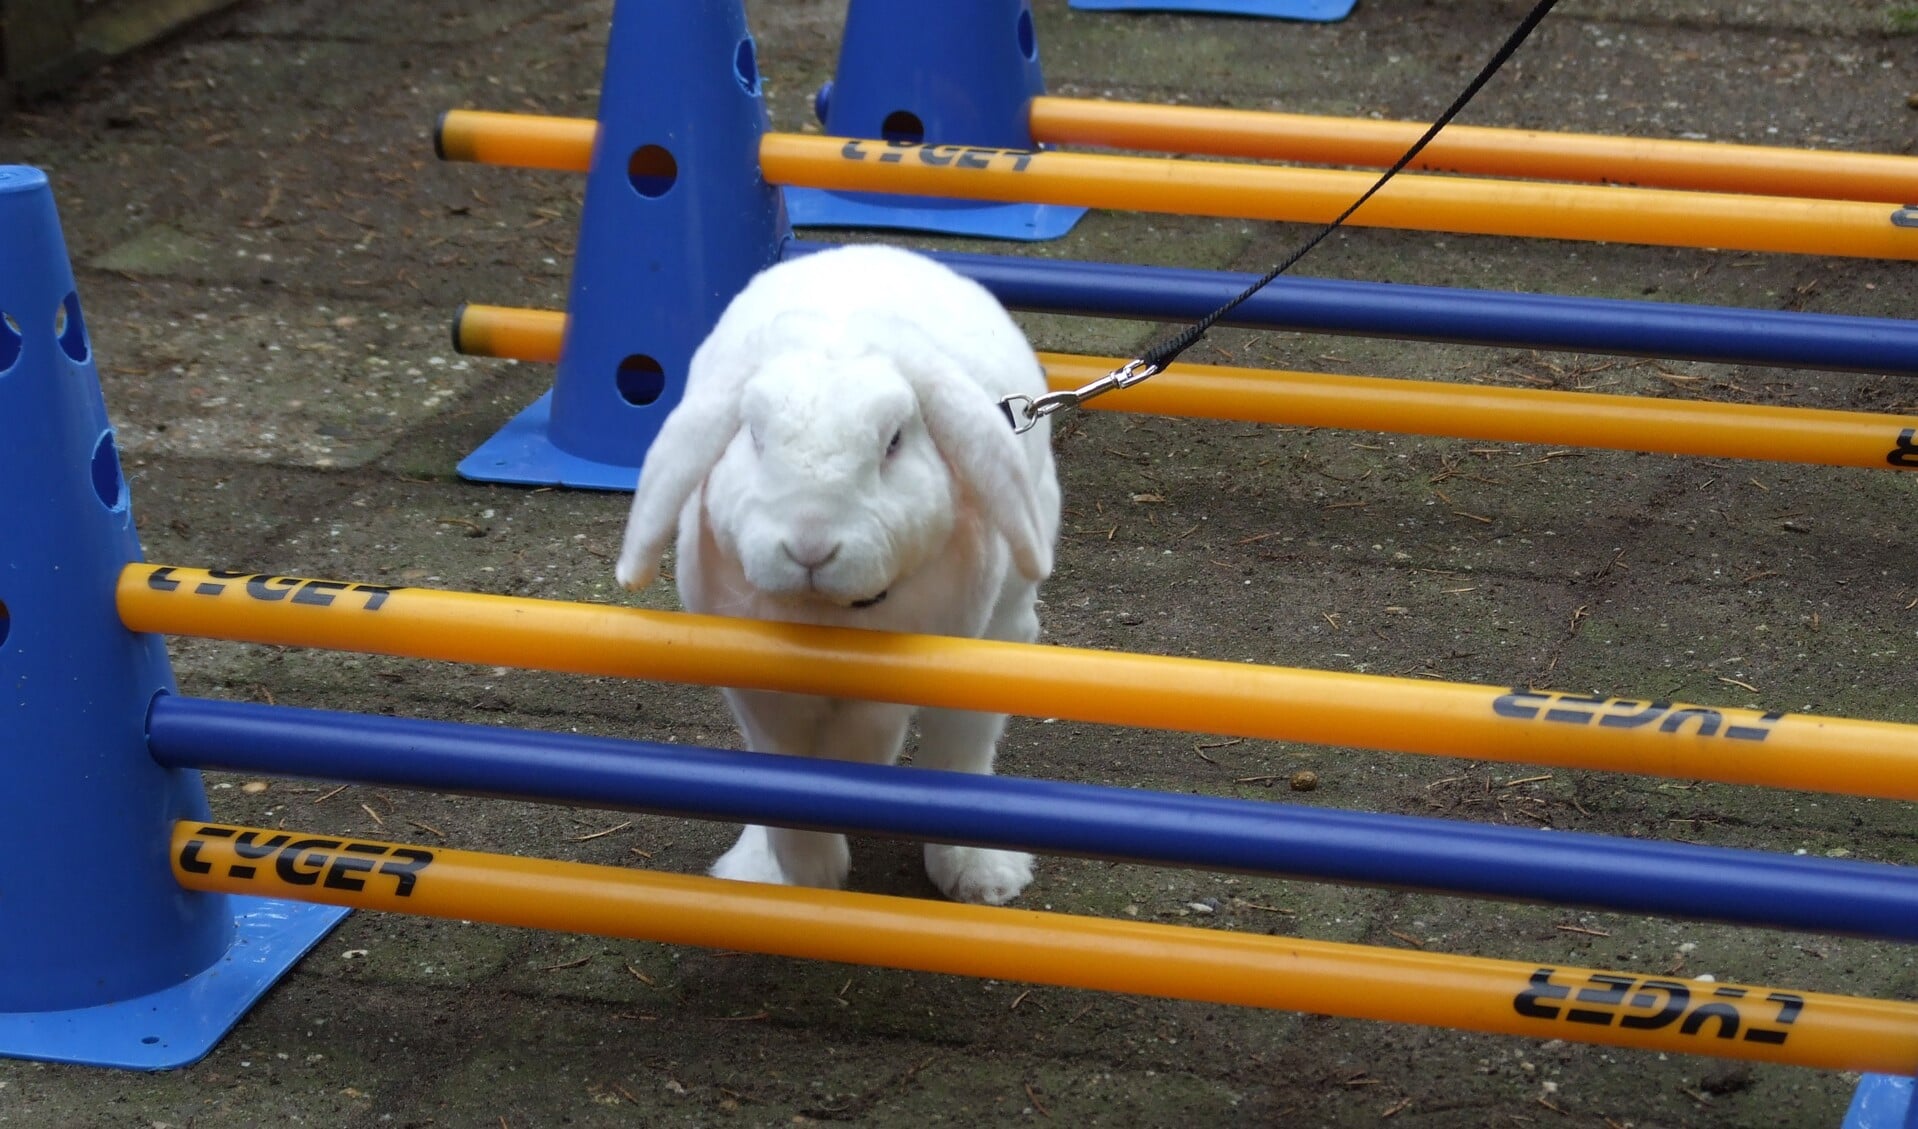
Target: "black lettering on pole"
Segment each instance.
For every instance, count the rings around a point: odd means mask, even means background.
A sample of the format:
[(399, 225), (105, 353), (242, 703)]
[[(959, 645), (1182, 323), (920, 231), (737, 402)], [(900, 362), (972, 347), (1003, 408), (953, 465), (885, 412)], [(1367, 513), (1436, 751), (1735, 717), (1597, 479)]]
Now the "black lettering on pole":
[(316, 580), (309, 580), (301, 584), (294, 593), (291, 602), (295, 604), (303, 604), (317, 606), (331, 606), (334, 599), (333, 593), (350, 590), (352, 585), (343, 582)]
[(982, 149), (969, 147), (961, 150), (958, 155), (956, 163), (957, 167), (971, 169), (984, 169), (989, 168), (991, 163), (990, 158), (997, 151), (989, 149)]
[(1767, 1001), (1780, 1004), (1780, 1012), (1777, 1018), (1780, 1024), (1788, 1026), (1793, 1024), (1805, 1005), (1804, 997), (1795, 993), (1781, 992), (1770, 992), (1766, 997)]
[(842, 158), (850, 160), (864, 160), (866, 155), (861, 148), (861, 142), (855, 138), (847, 141), (842, 147), (841, 154)]
[(1663, 993), (1664, 1001), (1656, 1013), (1649, 1015), (1622, 1015), (1619, 1026), (1630, 1029), (1653, 1030), (1668, 1026), (1680, 1018), (1690, 1001), (1690, 991), (1683, 983), (1667, 980), (1647, 979), (1640, 986), (1641, 990), (1632, 996), (1629, 1002), (1631, 1008), (1644, 1010), (1659, 1006), (1659, 1000), (1651, 993)]
[(261, 601), (272, 602), (284, 599), (290, 590), (299, 586), (299, 581), (294, 578), (254, 575), (247, 580), (246, 589), (249, 595)]
[(235, 838), (234, 850), (240, 857), (251, 859), (262, 859), (268, 857), (288, 841), (292, 837), (285, 833), (275, 834), (263, 841), (258, 840), (258, 831), (248, 830), (239, 833)]
[(1017, 157), (1013, 165), (1012, 172), (1024, 172), (1036, 154), (1031, 151), (1009, 151), (1016, 153)]
[[(256, 860), (267, 858), (292, 837), (287, 834), (276, 834), (269, 839), (256, 845), (258, 833), (254, 831), (243, 831), (236, 836), (234, 844), (235, 853), (243, 858)], [(253, 879), (258, 869), (251, 865), (233, 864), (228, 869), (229, 876), (238, 879)]]
[(1556, 706), (1546, 712), (1546, 721), (1586, 724), (1594, 717), (1594, 713), (1588, 710), (1561, 708), (1567, 705), (1576, 706), (1602, 706), (1612, 700), (1604, 696), (1559, 695)]
[(1722, 716), (1717, 710), (1701, 707), (1686, 707), (1671, 712), (1660, 725), (1660, 732), (1679, 732), (1687, 720), (1697, 718), (1700, 723), (1697, 735), (1708, 737), (1715, 735), (1720, 727)]
[(1892, 466), (1907, 469), (1918, 469), (1918, 443), (1913, 442), (1918, 433), (1912, 428), (1905, 428), (1900, 431), (1896, 439), (1894, 447), (1887, 455), (1886, 462)]
[(1723, 1003), (1706, 1003), (1693, 1010), (1680, 1026), (1680, 1033), (1687, 1035), (1697, 1035), (1707, 1022), (1714, 1019), (1720, 1021), (1714, 1036), (1723, 1039), (1730, 1039), (1736, 1037), (1740, 1024), (1740, 1014), (1734, 1005)]
[(219, 581), (244, 580), (254, 574), (244, 570), (220, 569), (208, 569), (207, 574), (212, 580), (198, 584), (195, 589), (196, 594), (206, 596), (215, 596), (224, 592), (228, 585)]
[(1588, 976), (1588, 984), (1607, 986), (1602, 990), (1595, 988), (1579, 989), (1574, 998), (1581, 1003), (1604, 1005), (1608, 1010), (1593, 1010), (1577, 1008), (1568, 1008), (1564, 1017), (1569, 1021), (1574, 1022), (1610, 1026), (1615, 1014), (1613, 1010), (1624, 1000), (1626, 992), (1637, 983), (1635, 977), (1623, 977), (1601, 973)]
[(395, 587), (361, 583), (353, 586), (353, 591), (367, 593), (367, 600), (362, 610), (369, 611), (376, 611), (384, 603), (388, 596), (399, 589)]
[(953, 163), (954, 157), (963, 151), (962, 147), (949, 145), (931, 145), (923, 148), (919, 153), (922, 163), (936, 167), (946, 167)]
[(1548, 695), (1539, 694), (1515, 687), (1511, 692), (1500, 696), (1493, 702), (1493, 710), (1497, 715), (1524, 720), (1535, 720), (1539, 715), (1539, 707), (1531, 702), (1544, 703), (1551, 699)]
[(887, 151), (880, 154), (878, 158), (880, 163), (898, 163), (902, 161), (907, 149), (916, 149), (920, 147), (917, 143), (905, 141), (888, 141), (887, 146)]
[(194, 835), (204, 837), (192, 840), (182, 849), (181, 864), (183, 869), (196, 873), (209, 873), (213, 867), (197, 858), (197, 851), (206, 844), (204, 838), (232, 838), (236, 833), (233, 828), (216, 825), (202, 825), (195, 830)]
[(431, 850), (403, 847), (393, 850), (393, 857), (380, 864), (379, 873), (396, 876), (395, 896), (404, 897), (410, 896), (420, 872), (434, 860)]
[(1782, 711), (1766, 711), (1755, 725), (1732, 725), (1727, 727), (1725, 734), (1726, 738), (1742, 740), (1763, 741), (1769, 734), (1771, 726), (1784, 717)]
[(1679, 733), (1696, 720), (1696, 736), (1763, 742), (1775, 724), (1787, 715), (1771, 710), (1744, 724), (1728, 724), (1722, 711), (1699, 706), (1676, 706), (1668, 700), (1647, 701), (1516, 688), (1495, 698), (1492, 711), (1501, 717), (1583, 726), (1596, 722), (1599, 727), (1633, 729), (1656, 724), (1660, 732)]
[(178, 861), (180, 868), (188, 873), (203, 874), (210, 873), (213, 865), (198, 858), (198, 851), (206, 845), (205, 840), (196, 838), (188, 841), (181, 849)]
[(336, 856), (327, 870), (323, 885), (328, 888), (358, 891), (365, 889), (365, 881), (353, 874), (373, 872), (375, 865), (374, 859), (355, 855), (384, 855), (388, 851), (383, 845), (358, 843), (347, 843), (345, 849), (346, 853)]
[(181, 586), (179, 581), (170, 579), (171, 575), (178, 570), (175, 566), (163, 566), (152, 569), (147, 578), (148, 587), (153, 590), (165, 592), (171, 592), (176, 590)]
[(1531, 974), (1528, 988), (1517, 995), (1513, 1001), (1515, 1010), (1519, 1015), (1531, 1018), (1550, 1020), (1558, 1018), (1560, 1009), (1538, 1002), (1542, 1000), (1558, 1000), (1566, 998), (1570, 993), (1570, 989), (1552, 982), (1550, 977), (1556, 970), (1549, 967), (1540, 967)]
[[(288, 843), (280, 852), (275, 862), (275, 871), (282, 880), (294, 885), (312, 885), (317, 882), (328, 858), (326, 850), (339, 848), (342, 844), (338, 839), (308, 838)], [(314, 869), (308, 870), (298, 868), (303, 861)], [(303, 860), (301, 851), (308, 851)], [(324, 848), (320, 850), (309, 850), (312, 848)]]
[(1671, 708), (1671, 703), (1667, 701), (1644, 701), (1625, 699), (1615, 699), (1609, 707), (1614, 710), (1631, 708), (1637, 711), (1629, 713), (1604, 713), (1599, 720), (1600, 727), (1635, 728), (1656, 720)]
[[(1766, 1000), (1781, 1005), (1777, 1020), (1781, 1025), (1788, 1026), (1794, 1023), (1804, 1004), (1803, 997), (1793, 993), (1773, 992), (1767, 994)], [(1773, 1029), (1753, 1027), (1747, 1029), (1743, 1037), (1747, 1041), (1776, 1045), (1785, 1044), (1789, 1032)]]

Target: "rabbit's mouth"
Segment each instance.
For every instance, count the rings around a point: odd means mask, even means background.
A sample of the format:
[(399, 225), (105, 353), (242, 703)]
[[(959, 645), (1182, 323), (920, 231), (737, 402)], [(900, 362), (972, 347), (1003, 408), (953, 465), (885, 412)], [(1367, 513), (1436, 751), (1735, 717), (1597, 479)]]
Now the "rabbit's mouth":
[(852, 601), (849, 606), (855, 609), (866, 609), (877, 605), (885, 600), (889, 593), (889, 589), (881, 592), (874, 596), (860, 600)]

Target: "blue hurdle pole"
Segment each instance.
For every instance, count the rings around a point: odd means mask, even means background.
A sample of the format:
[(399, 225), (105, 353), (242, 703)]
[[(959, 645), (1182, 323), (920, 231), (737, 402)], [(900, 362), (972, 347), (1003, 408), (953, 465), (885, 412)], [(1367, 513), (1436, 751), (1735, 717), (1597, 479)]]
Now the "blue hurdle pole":
[[(1611, 299), (1597, 299), (1401, 284), (1280, 277), (1235, 311), (1222, 324), (1245, 327), (1827, 370), (1918, 376), (1918, 320), (1910, 320)], [(934, 251), (931, 256), (984, 285), (1009, 308), (1039, 312), (1185, 322), (1209, 313), (1257, 279), (1253, 274)], [(795, 240), (784, 253), (789, 258), (826, 250), (827, 244)]]
[(1918, 872), (1897, 866), (1313, 808), (1283, 804), (776, 756), (464, 724), (169, 696), (155, 700), (149, 718), (150, 752), (159, 763), (774, 824), (1148, 863), (1348, 882), (1908, 941), (1918, 940)]
[(150, 699), (174, 688), (163, 640), (127, 632), (114, 612), (115, 579), (124, 565), (141, 558), (128, 493), (97, 376), (92, 347), (47, 178), (38, 169), (0, 165), (0, 483), (0, 688), (0, 918), (0, 1056), (149, 1069), (182, 1065), (200, 1058), (268, 987), (345, 913), (337, 908), (182, 891), (172, 880), (168, 852), (173, 821), (209, 818), (197, 772), (159, 767), (146, 755), (143, 722)]

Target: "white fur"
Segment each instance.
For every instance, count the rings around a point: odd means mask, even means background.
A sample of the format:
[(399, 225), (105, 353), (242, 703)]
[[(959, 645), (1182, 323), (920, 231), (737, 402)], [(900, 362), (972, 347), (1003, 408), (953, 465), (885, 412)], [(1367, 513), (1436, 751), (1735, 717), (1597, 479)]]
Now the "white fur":
[[(652, 583), (667, 540), (676, 534), (677, 583), (684, 606), (698, 613), (1028, 642), (1037, 638), (1037, 585), (1050, 573), (1061, 500), (1046, 423), (1016, 436), (997, 405), (1001, 396), (1045, 393), (1044, 373), (1016, 325), (985, 289), (922, 256), (884, 247), (844, 247), (766, 269), (736, 297), (692, 359), (682, 402), (664, 422), (641, 471), (617, 568), (618, 581), (634, 590)], [(902, 705), (729, 689), (726, 697), (751, 750), (880, 763), (895, 761), (915, 711)], [(828, 887), (843, 886), (850, 861), (843, 835), (751, 826), (711, 868), (716, 877)], [(953, 899), (998, 904), (1014, 898), (1031, 879), (1031, 857), (1021, 853), (928, 843), (925, 864), (934, 882)], [(989, 774), (1005, 716), (929, 709), (920, 714), (921, 766)]]

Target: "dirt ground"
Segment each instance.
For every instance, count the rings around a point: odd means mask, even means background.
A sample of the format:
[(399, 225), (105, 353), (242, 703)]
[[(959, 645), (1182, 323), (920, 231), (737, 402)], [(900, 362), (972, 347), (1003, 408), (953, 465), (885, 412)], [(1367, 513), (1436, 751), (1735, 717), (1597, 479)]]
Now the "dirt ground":
[[(446, 325), (459, 302), (562, 306), (583, 184), (578, 177), (436, 163), (429, 128), (451, 106), (591, 115), (611, 4), (576, 0), (255, 0), (0, 122), (0, 161), (43, 166), (54, 183), (150, 560), (609, 602), (623, 497), (463, 483), (453, 464), (551, 381), (550, 368), (453, 355)], [(356, 913), (323, 943), (201, 1064), (155, 1075), (0, 1061), (0, 1125), (79, 1127), (941, 1124), (1404, 1126), (1836, 1126), (1857, 1078), (1851, 1075)], [(1068, 511), (1058, 573), (1045, 589), (1046, 638), (1061, 644), (1918, 722), (1918, 584), (1908, 552), (1914, 482), (1879, 472), (1087, 413), (1058, 434)], [(1918, 127), (1918, 39), (1904, 4), (1592, 0), (1565, 3), (1463, 119), (1472, 123), (1910, 153)], [(1014, 719), (1000, 761), (1009, 774), (1905, 863), (1918, 862), (1918, 822), (1908, 804), (1674, 780)], [(1051, 858), (1020, 903), (1030, 908), (1916, 1000), (1918, 964), (1910, 947), (1605, 913)], [(1523, 11), (1511, 0), (1367, 0), (1338, 25), (1072, 12), (1048, 0), (1036, 12), (1048, 82), (1059, 93), (1405, 118), (1435, 114)], [(1304, 275), (1911, 317), (1909, 264), (1351, 230), (1306, 261)], [(205, 695), (728, 746), (736, 741), (714, 691), (183, 640), (172, 651), (183, 690)], [(1191, 360), (1711, 400), (1914, 412), (1918, 396), (1895, 378), (1238, 331), (1216, 333)], [(363, 788), (210, 776), (217, 817), (694, 873), (729, 841), (729, 826)], [(914, 243), (1071, 258), (1263, 270), (1304, 234), (1290, 225), (1097, 213), (1058, 243), (1020, 249), (925, 239)], [(834, 59), (843, 2), (750, 3), (776, 125), (798, 129)], [(1136, 322), (1024, 317), (1039, 348), (1126, 354), (1155, 332)], [(933, 897), (909, 844), (857, 842), (854, 888)], [(1299, 769), (1318, 773), (1316, 792), (1286, 790)]]

